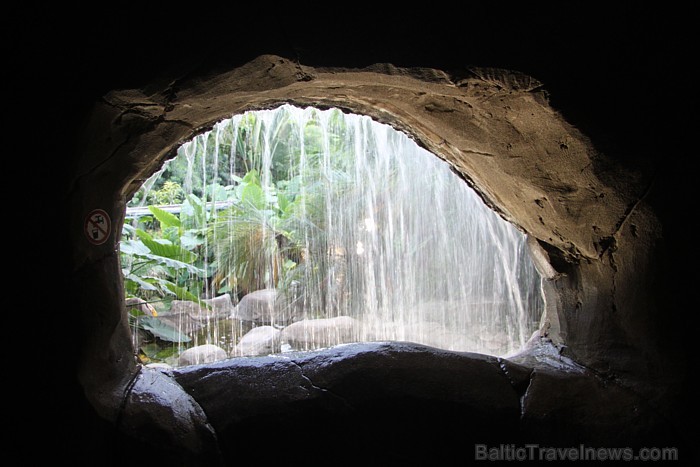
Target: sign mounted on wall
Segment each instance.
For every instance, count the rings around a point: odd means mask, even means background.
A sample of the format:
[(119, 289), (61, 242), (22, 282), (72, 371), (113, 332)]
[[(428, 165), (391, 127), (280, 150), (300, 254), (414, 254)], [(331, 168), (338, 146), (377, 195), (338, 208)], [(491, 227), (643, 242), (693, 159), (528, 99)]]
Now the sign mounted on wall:
[(88, 214), (85, 219), (84, 230), (86, 236), (89, 242), (95, 245), (100, 245), (106, 242), (110, 235), (111, 229), (111, 220), (108, 214), (103, 209), (95, 209)]

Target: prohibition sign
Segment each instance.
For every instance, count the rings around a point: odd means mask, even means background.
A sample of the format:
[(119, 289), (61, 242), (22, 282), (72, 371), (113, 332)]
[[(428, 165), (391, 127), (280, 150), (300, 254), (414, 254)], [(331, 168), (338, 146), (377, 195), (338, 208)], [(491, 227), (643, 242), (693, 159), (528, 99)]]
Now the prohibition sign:
[(108, 214), (103, 209), (95, 209), (88, 214), (85, 220), (84, 229), (85, 234), (89, 242), (95, 245), (100, 245), (106, 242), (109, 237), (111, 229), (111, 220)]

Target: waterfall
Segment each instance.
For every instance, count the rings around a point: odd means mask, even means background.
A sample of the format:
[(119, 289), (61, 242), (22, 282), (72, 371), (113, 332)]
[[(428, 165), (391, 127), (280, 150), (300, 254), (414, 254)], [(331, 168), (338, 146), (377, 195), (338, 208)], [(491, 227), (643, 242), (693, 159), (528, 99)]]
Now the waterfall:
[[(365, 116), (344, 113), (337, 109), (322, 110), (284, 105), (275, 109), (250, 112), (225, 120), (181, 147), (176, 158), (154, 177), (179, 181), (184, 191), (179, 228), (181, 246), (197, 254), (200, 272), (185, 289), (210, 303), (228, 293), (232, 306), (223, 316), (198, 304), (197, 313), (207, 315), (198, 332), (179, 322), (177, 331), (192, 338), (189, 342), (178, 341), (175, 355), (191, 345), (216, 344), (229, 356), (242, 355), (243, 335), (257, 327), (269, 330), (266, 352), (315, 349), (341, 343), (383, 340), (411, 341), (450, 350), (503, 355), (520, 350), (536, 329), (544, 306), (539, 276), (530, 257), (524, 234), (486, 206), (477, 194), (453, 172), (448, 164), (419, 146), (405, 134)], [(167, 319), (173, 312), (173, 293), (163, 295), (158, 318)], [(161, 185), (150, 179), (145, 185), (150, 191)], [(145, 193), (135, 197), (143, 202)]]

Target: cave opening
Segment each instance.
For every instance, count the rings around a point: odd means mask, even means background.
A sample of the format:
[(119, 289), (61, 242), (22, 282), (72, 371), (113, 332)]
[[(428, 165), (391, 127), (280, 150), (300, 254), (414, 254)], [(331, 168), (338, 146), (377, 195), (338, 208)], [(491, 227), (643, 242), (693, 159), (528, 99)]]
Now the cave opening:
[[(131, 436), (151, 440), (180, 456), (219, 455), (238, 460), (234, 447), (262, 441), (248, 436), (264, 426), (323, 426), (331, 447), (350, 422), (363, 434), (368, 420), (385, 434), (384, 423), (375, 423), (377, 414), (391, 420), (394, 413), (415, 415), (432, 428), (439, 412), (440, 423), (472, 421), (470, 433), (459, 432), (442, 446), (456, 454), (465, 438), (503, 440), (506, 434), (565, 445), (586, 439), (593, 444), (644, 440), (655, 434), (655, 409), (646, 403), (673, 389), (649, 387), (647, 377), (663, 378), (666, 356), (655, 352), (652, 342), (658, 328), (638, 317), (654, 316), (661, 226), (647, 198), (649, 181), (643, 176), (620, 169), (611, 174), (609, 161), (582, 133), (551, 107), (540, 82), (516, 72), (480, 68), (455, 74), (435, 69), (402, 69), (384, 63), (360, 70), (313, 68), (275, 56), (261, 56), (246, 65), (223, 72), (192, 76), (139, 89), (114, 90), (97, 102), (85, 127), (70, 197), (70, 230), (81, 334), (78, 378), (88, 401), (97, 414)], [(452, 351), (406, 341), (357, 342), (318, 349), (242, 358), (227, 358), (207, 363), (160, 368), (168, 357), (146, 364), (135, 357), (128, 310), (142, 303), (124, 305), (128, 281), (121, 278), (120, 240), (149, 239), (134, 232), (139, 228), (152, 236), (151, 245), (169, 246), (155, 232), (156, 222), (169, 216), (146, 208), (150, 204), (164, 206), (177, 187), (155, 186), (163, 200), (144, 204), (154, 231), (146, 225), (133, 225), (131, 201), (148, 179), (178, 153), (216, 147), (217, 126), (252, 111), (271, 111), (285, 104), (321, 113), (334, 109), (392, 127), (427, 151), (431, 163), (439, 163), (499, 218), (517, 227), (541, 279), (541, 317), (523, 352), (508, 354)], [(407, 233), (429, 228), (389, 202), (373, 217), (360, 209), (330, 210), (332, 225), (342, 226), (353, 216), (353, 235), (344, 245), (345, 256), (373, 257), (386, 250), (385, 234), (372, 250), (371, 232), (380, 232), (386, 219), (403, 212)], [(263, 166), (273, 169), (275, 158), (259, 157), (256, 179), (245, 170), (233, 171), (237, 178), (219, 184), (240, 196), (262, 201), (261, 218), (280, 217), (279, 191), (290, 190), (288, 165), (280, 176), (266, 175)], [(264, 287), (273, 283), (274, 273), (300, 272), (308, 264), (334, 265), (329, 248), (309, 250), (294, 248), (294, 228), (278, 232), (266, 223), (269, 251), (284, 254), (268, 274), (257, 275)], [(207, 320), (217, 313), (217, 298), (229, 294), (234, 308), (252, 294), (236, 290), (238, 275), (217, 274), (218, 264), (212, 259), (203, 264), (206, 275), (191, 313)], [(334, 118), (316, 115), (306, 131), (289, 131), (305, 139), (335, 125)], [(435, 211), (434, 182), (415, 203), (424, 212)], [(414, 435), (415, 420), (400, 418), (391, 426)], [(447, 286), (444, 281), (424, 284), (415, 292), (427, 295)], [(319, 162), (339, 162), (321, 147), (311, 154)], [(421, 170), (412, 180), (436, 177), (437, 171)], [(259, 322), (254, 329), (277, 328), (281, 322)], [(389, 192), (400, 185), (379, 184), (376, 193)], [(222, 221), (224, 238), (238, 228)], [(156, 318), (166, 318), (170, 308), (159, 308)], [(106, 229), (89, 230), (102, 220), (108, 221)], [(342, 293), (330, 301), (342, 310)], [(186, 145), (205, 132), (210, 139)], [(399, 190), (399, 202), (415, 199)], [(192, 172), (212, 177), (194, 163)], [(363, 206), (364, 194), (349, 198)], [(318, 199), (343, 199), (342, 192)], [(336, 421), (335, 430), (326, 428), (325, 421)], [(220, 249), (212, 244), (206, 249), (213, 255)], [(334, 176), (347, 173), (342, 170), (324, 172)], [(439, 251), (456, 242), (442, 241)], [(191, 301), (183, 294), (170, 300)], [(461, 218), (442, 219), (457, 225)], [(312, 287), (330, 283), (320, 279)], [(319, 172), (314, 180), (325, 181)]]
[(329, 108), (283, 104), (269, 109), (243, 112), (222, 120), (186, 142), (140, 186), (128, 202), (120, 245), (122, 273), (134, 349), (140, 364), (177, 366), (211, 362), (235, 356), (254, 356), (320, 349), (351, 342), (407, 341), (447, 350), (509, 356), (521, 350), (539, 326), (544, 310), (542, 279), (533, 261), (526, 235), (489, 208), (472, 188), (446, 162), (420, 146), (405, 133), (362, 115)]

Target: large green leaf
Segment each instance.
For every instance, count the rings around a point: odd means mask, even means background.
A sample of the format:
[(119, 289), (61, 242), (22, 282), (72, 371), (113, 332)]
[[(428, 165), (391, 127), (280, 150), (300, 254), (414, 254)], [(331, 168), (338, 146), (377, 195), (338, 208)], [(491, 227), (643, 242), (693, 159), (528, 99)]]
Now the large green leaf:
[(199, 304), (203, 304), (199, 297), (194, 294), (190, 292), (185, 288), (177, 285), (171, 282), (163, 282), (163, 285), (174, 294), (180, 300), (184, 300), (196, 302)]
[(156, 218), (161, 224), (162, 228), (173, 227), (180, 227), (181, 223), (179, 218), (173, 214), (169, 212), (155, 206), (148, 206), (148, 208), (153, 214)]
[(226, 200), (228, 194), (225, 187), (217, 183), (214, 183), (207, 186), (207, 192), (209, 195), (209, 200), (213, 202), (222, 200)]
[(260, 184), (259, 178), (258, 176), (258, 172), (256, 169), (252, 169), (245, 174), (242, 180), (242, 183), (247, 184), (255, 184), (259, 186)]
[(183, 204), (180, 216), (183, 227), (187, 229), (201, 229), (206, 227), (207, 220), (206, 207), (204, 202), (200, 198), (193, 194), (189, 194)]
[(288, 208), (291, 204), (291, 202), (289, 198), (283, 193), (279, 193), (277, 197), (278, 204), (280, 212), (283, 214), (285, 214)]
[(176, 328), (160, 320), (157, 317), (141, 316), (138, 322), (140, 327), (150, 332), (155, 336), (163, 340), (180, 343), (185, 342), (190, 342), (191, 338), (181, 332)]
[(150, 250), (141, 242), (137, 240), (122, 240), (120, 243), (120, 252), (126, 255), (142, 255), (149, 254)]
[(129, 273), (125, 273), (124, 276), (125, 280), (134, 282), (140, 288), (143, 290), (150, 290), (154, 291), (159, 290), (154, 286), (140, 277), (134, 274)]
[(159, 284), (172, 293), (179, 300), (184, 300), (191, 301), (197, 303), (201, 307), (211, 309), (210, 305), (191, 292), (185, 288), (178, 285), (170, 281), (163, 279), (157, 279)]
[(144, 245), (150, 250), (152, 254), (165, 258), (171, 259), (187, 263), (192, 263), (196, 260), (197, 256), (196, 254), (178, 245), (156, 240), (149, 234), (141, 229), (137, 229), (136, 234)]
[(265, 205), (265, 195), (262, 188), (256, 184), (247, 184), (243, 189), (241, 195), (241, 199), (244, 204), (252, 207), (256, 209), (264, 209)]
[(178, 270), (185, 270), (191, 273), (199, 276), (203, 276), (206, 274), (204, 270), (185, 262), (154, 254), (143, 254), (137, 253), (132, 255), (134, 258), (146, 260), (159, 265)]
[(197, 235), (198, 231), (194, 230), (187, 230), (180, 238), (180, 242), (181, 246), (189, 251), (194, 249), (204, 244), (206, 239), (201, 236)]

